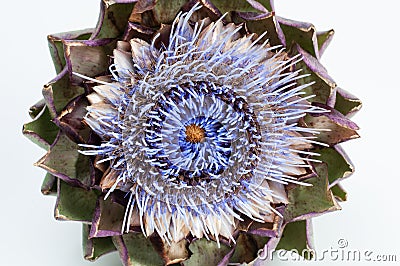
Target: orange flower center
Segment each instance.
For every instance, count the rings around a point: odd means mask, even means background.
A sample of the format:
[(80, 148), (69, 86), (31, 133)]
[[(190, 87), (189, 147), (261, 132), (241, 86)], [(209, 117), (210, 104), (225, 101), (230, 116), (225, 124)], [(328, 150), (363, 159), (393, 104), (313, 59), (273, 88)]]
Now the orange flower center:
[(205, 137), (205, 130), (197, 125), (195, 124), (191, 124), (187, 126), (186, 125), (186, 130), (185, 132), (186, 136), (186, 140), (191, 143), (199, 143), (203, 141)]

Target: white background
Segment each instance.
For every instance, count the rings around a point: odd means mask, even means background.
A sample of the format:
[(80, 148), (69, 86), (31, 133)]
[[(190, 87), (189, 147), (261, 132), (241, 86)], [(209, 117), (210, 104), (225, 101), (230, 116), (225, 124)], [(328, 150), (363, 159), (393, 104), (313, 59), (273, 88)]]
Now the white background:
[[(400, 262), (399, 197), (400, 181), (399, 130), (400, 102), (399, 81), (399, 15), (395, 0), (365, 1), (276, 0), (276, 11), (278, 15), (292, 19), (313, 22), (319, 30), (334, 28), (336, 32), (334, 39), (322, 59), (330, 74), (342, 88), (349, 90), (363, 100), (364, 106), (361, 112), (352, 119), (359, 124), (362, 138), (343, 145), (356, 166), (356, 173), (343, 183), (349, 193), (347, 202), (342, 204), (343, 210), (314, 219), (315, 242), (318, 250), (337, 248), (337, 241), (342, 238), (348, 241), (350, 249), (369, 250), (377, 254), (396, 254)], [(54, 197), (43, 197), (40, 192), (40, 185), (46, 172), (31, 165), (45, 153), (21, 135), (22, 124), (30, 119), (27, 113), (29, 107), (41, 98), (41, 86), (55, 76), (46, 41), (47, 34), (91, 27), (95, 26), (99, 9), (99, 0), (78, 1), (45, 0), (25, 1), (8, 1), (2, 4), (0, 19), (0, 74), (1, 84), (0, 177), (0, 265), (69, 265), (120, 265), (117, 254), (107, 255), (93, 264), (82, 259), (81, 242), (81, 227), (80, 223), (60, 222), (53, 220)], [(303, 262), (274, 262), (273, 265), (303, 265)], [(324, 261), (323, 265), (354, 265), (350, 263)], [(396, 263), (370, 263), (367, 265), (396, 265)], [(311, 261), (310, 265), (322, 265)]]

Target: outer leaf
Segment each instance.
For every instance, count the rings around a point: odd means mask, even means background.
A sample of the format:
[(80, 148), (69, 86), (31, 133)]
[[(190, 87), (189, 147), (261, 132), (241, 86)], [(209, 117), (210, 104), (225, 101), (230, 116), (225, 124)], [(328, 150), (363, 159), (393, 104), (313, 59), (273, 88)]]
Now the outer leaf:
[(48, 35), (47, 40), (48, 38), (48, 44), (50, 52), (57, 74), (58, 74), (62, 71), (66, 64), (64, 56), (64, 49), (63, 45), (62, 40), (85, 40), (89, 39), (94, 29), (83, 29), (85, 30), (74, 31), (54, 34)]
[(315, 103), (315, 105), (323, 108), (330, 111), (322, 114), (316, 114), (308, 115), (304, 118), (305, 126), (314, 128), (319, 129), (330, 130), (321, 132), (317, 136), (317, 140), (331, 145), (332, 146), (345, 141), (352, 139), (358, 138), (359, 136), (357, 132), (358, 126), (353, 122), (334, 109), (328, 106), (320, 104)]
[[(259, 243), (254, 239), (252, 235), (244, 233), (240, 233), (238, 238), (236, 240), (236, 247), (234, 252), (232, 256), (229, 261), (231, 262), (229, 263), (241, 263), (245, 262), (248, 263), (256, 258), (258, 254), (257, 253), (260, 248)], [(266, 243), (269, 238), (265, 236), (262, 240), (260, 236), (258, 241)]]
[(286, 42), (285, 43), (286, 48), (287, 46), (288, 51), (293, 45), (298, 44), (299, 46), (310, 54), (318, 59), (319, 57), (317, 37), (315, 28), (312, 24), (304, 22), (300, 22), (287, 19), (279, 17), (277, 17), (278, 22), (284, 33)]
[(258, 251), (264, 247), (266, 245), (270, 238), (268, 237), (259, 236), (255, 235), (252, 235), (252, 237), (256, 244), (258, 248)]
[(91, 131), (89, 127), (83, 122), (83, 118), (87, 112), (86, 108), (89, 104), (87, 98), (83, 96), (79, 96), (70, 102), (66, 107), (54, 121), (63, 131), (66, 134), (77, 143), (87, 143)]
[(47, 105), (49, 108), (50, 113), (53, 118), (57, 116), (65, 107), (70, 101), (79, 95), (83, 94), (85, 91), (83, 87), (72, 85), (70, 81), (67, 68), (64, 68), (63, 71), (58, 74), (54, 79), (44, 86), (42, 92)]
[(30, 117), (33, 119), (37, 117), (37, 115), (39, 115), (45, 106), (46, 103), (45, 103), (44, 98), (37, 102), (37, 103), (30, 107), (29, 112)]
[(342, 155), (344, 152), (339, 148), (334, 147), (324, 148), (315, 149), (317, 150), (315, 151), (321, 155), (316, 157), (316, 158), (326, 163), (328, 167), (328, 174), (329, 182), (330, 186), (332, 186), (343, 179), (349, 176), (354, 172), (354, 168), (350, 161), (347, 160), (347, 156)]
[(94, 211), (98, 194), (94, 191), (71, 186), (59, 178), (58, 185), (58, 190), (57, 201), (55, 211), (55, 218), (58, 220), (69, 220), (87, 222), (91, 222)]
[(65, 48), (65, 56), (68, 70), (71, 80), (78, 83), (83, 80), (82, 79), (72, 74), (74, 72), (87, 76), (92, 77), (101, 75), (105, 73), (108, 69), (110, 61), (110, 57), (115, 46), (115, 41), (112, 39), (95, 39), (97, 40), (79, 41), (75, 41), (62, 40)]
[(301, 70), (301, 74), (309, 74), (309, 76), (298, 79), (298, 84), (308, 84), (313, 82), (315, 83), (302, 90), (308, 95), (316, 95), (310, 101), (326, 104), (331, 97), (334, 93), (334, 89), (336, 85), (335, 81), (328, 75), (327, 71), (316, 58), (308, 53), (298, 45), (295, 45), (295, 49), (297, 50), (296, 54), (299, 53), (303, 57), (302, 61), (296, 64), (296, 70)]
[(321, 32), (317, 32), (317, 38), (319, 53), (319, 57), (321, 57), (325, 50), (328, 46), (330, 43), (332, 39), (334, 34), (334, 30), (332, 29), (330, 30)]
[(50, 146), (55, 140), (58, 133), (59, 129), (51, 120), (52, 120), (48, 107), (44, 106), (40, 114), (32, 121), (28, 123), (24, 124), (22, 132), (23, 132), (23, 135), (42, 148), (48, 150)]
[(56, 195), (57, 191), (57, 189), (58, 179), (49, 173), (47, 173), (44, 179), (42, 184), (41, 189), (42, 194), (47, 195)]
[(86, 187), (90, 187), (93, 182), (93, 178), (90, 173), (90, 161), (89, 157), (83, 155), (78, 152), (79, 146), (62, 133), (60, 133), (52, 146), (45, 156), (40, 159), (35, 165), (40, 167), (57, 177), (77, 186)]
[(274, 4), (274, 0), (256, 0), (260, 3), (269, 11), (272, 12), (270, 11), (275, 11)]
[(276, 249), (284, 249), (289, 251), (293, 250), (297, 250), (299, 255), (302, 255), (305, 259), (310, 259), (314, 256), (310, 250), (310, 246), (308, 237), (307, 232), (307, 220), (300, 220), (302, 221), (292, 222), (287, 224), (284, 229), (282, 236)]
[(208, 266), (213, 266), (218, 264), (231, 249), (231, 248), (221, 243), (220, 248), (215, 241), (211, 241), (204, 238), (193, 241), (190, 245), (189, 248), (192, 253), (193, 253), (190, 258), (186, 261), (184, 263), (185, 266), (199, 265)]
[(277, 246), (278, 245), (281, 238), (279, 237), (282, 235), (283, 227), (282, 227), (280, 232), (280, 236), (278, 237), (272, 237), (268, 239), (266, 244), (258, 251), (260, 255), (259, 257), (250, 263), (248, 264), (250, 265), (259, 266), (263, 266), (268, 265), (268, 262), (272, 259), (270, 255), (271, 255), (271, 251), (276, 250)]
[(127, 25), (129, 17), (132, 11), (135, 2), (138, 2), (135, 0), (127, 0), (123, 1), (115, 0), (102, 0), (101, 5), (100, 15), (95, 29), (90, 39), (93, 40), (93, 39), (116, 38), (122, 35)]
[(101, 256), (111, 252), (116, 251), (116, 248), (113, 243), (111, 237), (97, 238), (95, 238), (89, 239), (90, 225), (84, 224), (83, 223), (82, 232), (82, 242), (83, 246), (84, 258), (87, 260), (93, 261), (100, 257)]
[(331, 190), (336, 199), (338, 199), (340, 201), (346, 201), (347, 199), (347, 192), (344, 190), (340, 184), (341, 183), (339, 183), (330, 188), (332, 189)]
[(231, 11), (242, 12), (250, 12), (263, 13), (267, 13), (268, 11), (263, 5), (254, 0), (233, 1), (217, 0), (208, 0), (222, 13), (220, 14), (224, 14)]
[(125, 234), (121, 236), (114, 236), (112, 237), (114, 244), (117, 248), (124, 266), (157, 266), (165, 264), (161, 258), (154, 249), (149, 239), (148, 239), (141, 233), (131, 233), (129, 234)]
[(334, 108), (340, 112), (348, 117), (350, 117), (356, 113), (357, 111), (361, 109), (362, 105), (361, 101), (356, 97), (343, 89), (339, 88), (337, 88), (336, 97)]
[(326, 164), (319, 164), (315, 166), (315, 170), (318, 176), (313, 178), (307, 179), (307, 183), (313, 184), (310, 186), (298, 186), (288, 192), (289, 203), (285, 211), (284, 216), (285, 221), (289, 222), (306, 219), (328, 212), (338, 210), (341, 208), (337, 203), (328, 187), (328, 170)]
[(260, 15), (255, 17), (245, 13), (238, 13), (233, 18), (234, 23), (240, 23), (245, 21), (248, 29), (251, 33), (255, 33), (259, 35), (264, 34), (266, 31), (267, 33), (261, 41), (269, 40), (269, 44), (272, 46), (281, 45), (285, 42), (285, 38), (283, 33), (278, 23), (277, 22), (275, 14), (271, 12), (269, 13)]
[(90, 233), (90, 238), (97, 237), (101, 237), (117, 235), (122, 235), (122, 223), (124, 218), (125, 208), (121, 205), (112, 201), (110, 197), (106, 200), (104, 200), (104, 197), (99, 197), (97, 202)]
[(157, 0), (153, 10), (153, 15), (154, 13), (155, 18), (159, 23), (166, 24), (171, 24), (174, 20), (181, 8), (187, 1), (185, 0)]

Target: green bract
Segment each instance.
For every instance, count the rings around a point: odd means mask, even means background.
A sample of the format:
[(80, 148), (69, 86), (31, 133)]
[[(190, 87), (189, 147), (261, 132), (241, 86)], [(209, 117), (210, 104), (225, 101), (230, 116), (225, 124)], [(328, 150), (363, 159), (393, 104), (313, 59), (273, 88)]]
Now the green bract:
[[(346, 200), (346, 193), (339, 182), (353, 174), (354, 167), (340, 146), (341, 142), (360, 137), (357, 133), (358, 126), (349, 119), (361, 108), (360, 100), (339, 87), (319, 61), (334, 34), (333, 30), (318, 32), (312, 24), (279, 17), (272, 0), (238, 0), (234, 1), (216, 0), (102, 0), (98, 24), (93, 29), (48, 35), (48, 41), (57, 76), (43, 87), (43, 99), (31, 107), (29, 112), (33, 120), (23, 126), (23, 134), (48, 152), (35, 164), (47, 171), (42, 187), (42, 194), (57, 196), (55, 218), (61, 220), (81, 221), (83, 225), (83, 247), (85, 259), (94, 260), (107, 252), (118, 251), (124, 265), (168, 265), (179, 263), (186, 265), (225, 265), (229, 263), (249, 263), (256, 260), (259, 250), (278, 248), (304, 250), (312, 247), (311, 234), (311, 218), (322, 214), (340, 209), (338, 202)], [(288, 146), (295, 147), (295, 158), (305, 159), (306, 169), (294, 162), (292, 171), (281, 170), (296, 181), (280, 187), (269, 184), (276, 197), (266, 202), (274, 210), (267, 214), (261, 213), (264, 223), (244, 214), (251, 204), (235, 214), (241, 219), (231, 217), (232, 225), (211, 230), (218, 222), (213, 223), (204, 218), (200, 227), (206, 231), (195, 234), (196, 227), (182, 222), (181, 237), (169, 237), (169, 223), (147, 228), (149, 221), (142, 221), (146, 216), (131, 205), (128, 194), (133, 195), (134, 178), (122, 181), (112, 162), (106, 161), (98, 154), (87, 156), (86, 147), (99, 145), (106, 142), (97, 129), (92, 109), (98, 110), (94, 102), (110, 101), (111, 96), (105, 97), (97, 83), (127, 85), (128, 81), (121, 82), (121, 68), (116, 61), (128, 64), (129, 75), (150, 66), (133, 66), (140, 61), (124, 61), (124, 57), (138, 56), (141, 48), (145, 51), (152, 42), (160, 49), (167, 44), (176, 18), (185, 18), (179, 12), (194, 12), (188, 23), (203, 22), (206, 27), (214, 22), (227, 32), (241, 25), (237, 32), (239, 40), (255, 40), (261, 36), (255, 45), (263, 48), (262, 43), (268, 40), (268, 49), (265, 53), (266, 60), (282, 60), (287, 68), (278, 69), (279, 75), (271, 77), (279, 81), (288, 73), (294, 73), (299, 70), (299, 76), (293, 79), (298, 87), (303, 85), (304, 106), (319, 112), (303, 111), (304, 115), (292, 120), (296, 127), (306, 129), (302, 132), (294, 131), (291, 137), (300, 139), (299, 143), (290, 142)], [(200, 141), (205, 133), (194, 126), (192, 142)], [(201, 82), (195, 79), (188, 87), (194, 85), (194, 93)], [(192, 213), (185, 218), (198, 219)], [(160, 233), (158, 229), (166, 227), (165, 232)], [(218, 96), (226, 102), (228, 97)], [(113, 73), (114, 66), (120, 69)], [(249, 107), (246, 112), (253, 114)], [(176, 228), (171, 232), (181, 232)], [(285, 51), (277, 52), (283, 47)]]

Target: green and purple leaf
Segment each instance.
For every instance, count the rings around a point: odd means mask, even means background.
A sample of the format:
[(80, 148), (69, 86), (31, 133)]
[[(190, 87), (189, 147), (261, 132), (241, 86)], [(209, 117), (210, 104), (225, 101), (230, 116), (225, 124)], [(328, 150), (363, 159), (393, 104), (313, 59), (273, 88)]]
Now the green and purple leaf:
[(304, 119), (304, 123), (306, 127), (325, 130), (320, 132), (317, 136), (317, 140), (321, 142), (329, 144), (331, 147), (339, 143), (352, 139), (358, 138), (359, 136), (357, 132), (359, 128), (356, 124), (342, 114), (336, 110), (324, 104), (314, 103), (314, 105), (323, 108), (329, 111), (324, 113), (318, 114), (308, 114)]
[(60, 133), (55, 141), (50, 148), (46, 155), (39, 160), (35, 165), (44, 169), (53, 175), (73, 185), (87, 188), (92, 186), (94, 181), (94, 176), (92, 176), (90, 169), (90, 158), (79, 153), (80, 146), (71, 140), (64, 134)]
[(41, 190), (42, 194), (45, 195), (55, 195), (57, 194), (57, 190), (58, 178), (57, 178), (49, 173), (47, 173), (42, 183)]
[(117, 203), (112, 201), (110, 196), (106, 201), (103, 197), (99, 197), (97, 201), (92, 223), (91, 230), (89, 236), (91, 238), (98, 237), (102, 237), (113, 236), (122, 234), (122, 227), (125, 211), (125, 207)]
[(57, 74), (59, 74), (64, 68), (66, 64), (64, 53), (64, 46), (62, 42), (64, 40), (88, 40), (92, 33), (94, 29), (85, 29), (83, 30), (66, 32), (48, 35), (47, 40), (48, 38), (48, 44), (50, 52), (54, 65)]
[(96, 27), (93, 32), (90, 38), (91, 40), (98, 39), (116, 38), (121, 36), (124, 32), (126, 27), (135, 2), (138, 0), (102, 0), (99, 18)]
[(83, 122), (83, 119), (86, 114), (86, 108), (89, 104), (87, 99), (85, 96), (81, 95), (71, 101), (62, 111), (59, 116), (54, 119), (54, 123), (67, 135), (77, 143), (87, 143), (90, 136), (91, 131), (89, 127)]
[(55, 78), (44, 86), (42, 92), (45, 100), (50, 112), (52, 118), (57, 117), (60, 113), (70, 101), (78, 96), (84, 94), (85, 90), (82, 86), (73, 85), (70, 81), (70, 76), (67, 68), (65, 67)]
[(60, 179), (58, 179), (57, 199), (55, 211), (55, 218), (58, 220), (62, 220), (79, 221), (88, 223), (91, 222), (94, 211), (96, 205), (96, 201), (98, 197), (98, 193), (93, 190), (88, 190), (78, 187), (74, 187)]
[(350, 93), (343, 89), (339, 88), (337, 88), (336, 94), (336, 98), (334, 106), (334, 109), (338, 110), (340, 112), (347, 117), (351, 117), (357, 112), (361, 109), (362, 105), (361, 101), (356, 97)]
[(84, 257), (86, 260), (93, 261), (104, 255), (117, 250), (113, 242), (111, 237), (93, 238), (89, 238), (89, 233), (91, 229), (89, 224), (82, 224), (82, 245), (83, 249)]
[(211, 266), (218, 265), (231, 250), (232, 248), (221, 243), (219, 248), (215, 241), (211, 241), (204, 238), (200, 239), (197, 239), (190, 244), (189, 248), (192, 253), (191, 257), (183, 263), (186, 266), (191, 266), (198, 265)]
[(329, 191), (328, 170), (327, 165), (323, 163), (315, 164), (315, 171), (318, 176), (307, 179), (307, 183), (312, 184), (312, 186), (296, 186), (295, 188), (288, 191), (289, 204), (286, 207), (284, 215), (284, 221), (289, 222), (303, 220), (318, 216), (324, 213), (339, 210), (340, 208), (330, 190)]
[(131, 233), (120, 236), (114, 236), (112, 237), (114, 245), (116, 246), (119, 253), (124, 266), (153, 266), (164, 265), (164, 262), (153, 247), (151, 241), (145, 237), (142, 233)]
[(37, 114), (34, 120), (25, 124), (24, 125), (22, 131), (23, 135), (42, 148), (48, 150), (53, 142), (54, 142), (59, 131), (59, 128), (52, 122), (52, 118), (49, 110), (47, 106), (44, 106), (39, 114)]

